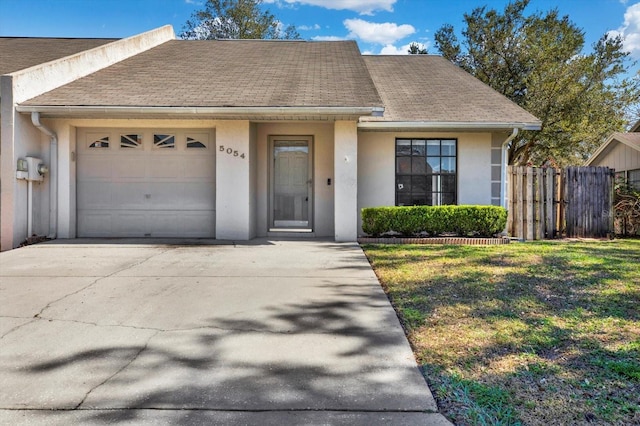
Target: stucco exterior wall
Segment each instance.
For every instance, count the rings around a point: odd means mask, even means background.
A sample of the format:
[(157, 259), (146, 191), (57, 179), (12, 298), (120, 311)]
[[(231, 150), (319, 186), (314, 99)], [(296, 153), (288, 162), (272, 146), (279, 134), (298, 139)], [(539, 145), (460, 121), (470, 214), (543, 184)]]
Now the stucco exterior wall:
[[(2, 160), (1, 192), (2, 196), (0, 216), (1, 227), (0, 234), (2, 250), (7, 250), (17, 246), (27, 238), (27, 180), (16, 180), (17, 159), (29, 156), (43, 159), (45, 164), (49, 166), (49, 139), (45, 136), (31, 124), (30, 117), (18, 114), (14, 115), (12, 105), (8, 105), (6, 115), (2, 113), (2, 118), (7, 125), (2, 128)], [(33, 234), (42, 235), (48, 233), (49, 188), (50, 178), (46, 176), (44, 182), (33, 182)]]
[(590, 166), (603, 166), (615, 169), (617, 171), (622, 171), (640, 169), (640, 151), (632, 148), (624, 144), (615, 141), (611, 143), (612, 147), (608, 152), (601, 154)]
[(360, 210), (365, 207), (388, 206), (395, 206), (395, 138), (454, 138), (458, 140), (457, 164), (457, 180), (458, 204), (471, 204), (488, 205), (492, 204), (492, 133), (437, 132), (365, 132), (359, 131), (358, 137), (358, 228), (361, 232), (361, 219)]
[(334, 167), (335, 179), (334, 199), (335, 207), (335, 241), (356, 241), (358, 233), (358, 221), (360, 216), (357, 208), (358, 184), (358, 142), (357, 123), (348, 121), (337, 121), (335, 125), (334, 135), (335, 139)]
[[(269, 137), (290, 135), (307, 136), (313, 136), (314, 186), (313, 184), (314, 198), (314, 234), (319, 237), (333, 237), (334, 233), (333, 168), (333, 160), (334, 128), (333, 123), (310, 123), (257, 123), (257, 188), (256, 195), (257, 203), (256, 226), (257, 236), (266, 236), (268, 231), (269, 211)], [(327, 184), (327, 179), (331, 179), (331, 185)]]
[(257, 233), (257, 209), (258, 205), (257, 200), (258, 196), (257, 191), (257, 151), (257, 123), (250, 123), (250, 169), (249, 183), (250, 187), (249, 202), (249, 227), (250, 225), (249, 234), (249, 238), (254, 238)]

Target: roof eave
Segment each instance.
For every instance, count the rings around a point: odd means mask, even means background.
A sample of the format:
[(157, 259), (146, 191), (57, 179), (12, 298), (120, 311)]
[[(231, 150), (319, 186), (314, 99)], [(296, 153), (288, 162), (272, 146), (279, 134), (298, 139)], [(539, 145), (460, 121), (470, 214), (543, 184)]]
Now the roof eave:
[(615, 141), (615, 133), (614, 133), (607, 138), (590, 157), (590, 158), (585, 161), (584, 166), (590, 166), (607, 148), (614, 139)]
[(358, 123), (358, 129), (369, 130), (388, 130), (392, 129), (409, 130), (504, 130), (516, 128), (523, 130), (532, 130), (537, 131), (541, 129), (541, 122), (451, 122), (429, 121), (362, 121)]
[(165, 115), (205, 118), (218, 118), (243, 116), (252, 117), (289, 116), (308, 116), (312, 115), (333, 116), (381, 116), (385, 108), (377, 106), (357, 107), (303, 106), (281, 107), (235, 107), (231, 106), (215, 107), (184, 107), (162, 106), (158, 107), (144, 106), (61, 106), (39, 105), (17, 105), (16, 110), (21, 113), (39, 112), (44, 117), (104, 116), (125, 115), (132, 117), (142, 117), (152, 115)]

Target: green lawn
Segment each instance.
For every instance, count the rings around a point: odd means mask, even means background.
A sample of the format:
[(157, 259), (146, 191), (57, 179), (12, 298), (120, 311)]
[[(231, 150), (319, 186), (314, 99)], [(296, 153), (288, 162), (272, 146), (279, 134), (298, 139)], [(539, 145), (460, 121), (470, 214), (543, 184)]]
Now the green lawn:
[(405, 327), (416, 357), (437, 399), (441, 412), (457, 425), (640, 424), (640, 240), (618, 240), (607, 242), (529, 242), (498, 246), (368, 245), (363, 247)]

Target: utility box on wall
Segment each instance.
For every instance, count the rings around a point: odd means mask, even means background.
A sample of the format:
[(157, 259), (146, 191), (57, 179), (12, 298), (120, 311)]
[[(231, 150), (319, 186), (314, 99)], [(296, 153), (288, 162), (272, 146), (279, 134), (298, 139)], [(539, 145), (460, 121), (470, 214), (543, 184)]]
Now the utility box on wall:
[(19, 159), (17, 165), (17, 172), (16, 177), (19, 179), (23, 179), (29, 181), (38, 181), (40, 182), (44, 180), (44, 175), (48, 172), (48, 168), (43, 164), (43, 160), (38, 158), (32, 157), (26, 157), (23, 159)]

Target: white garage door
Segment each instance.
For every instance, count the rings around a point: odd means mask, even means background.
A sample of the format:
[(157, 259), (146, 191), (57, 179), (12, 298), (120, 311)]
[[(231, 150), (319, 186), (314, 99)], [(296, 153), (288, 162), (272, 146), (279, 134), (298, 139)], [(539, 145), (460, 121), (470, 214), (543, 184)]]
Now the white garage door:
[(79, 129), (77, 141), (78, 162), (77, 167), (77, 232), (79, 237), (176, 237), (213, 238), (215, 221), (215, 152), (212, 132), (207, 130), (127, 129)]

